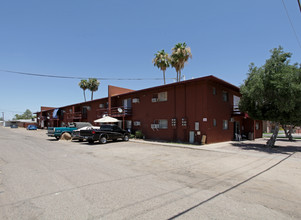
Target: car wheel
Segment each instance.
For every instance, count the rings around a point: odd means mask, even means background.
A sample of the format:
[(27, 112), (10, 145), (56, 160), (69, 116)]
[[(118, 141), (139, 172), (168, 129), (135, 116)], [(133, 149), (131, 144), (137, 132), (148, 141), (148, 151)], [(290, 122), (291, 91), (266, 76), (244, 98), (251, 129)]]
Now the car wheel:
[(60, 138), (60, 136), (55, 136), (56, 140), (59, 140)]
[(90, 139), (88, 141), (89, 144), (94, 144), (94, 140)]
[(101, 136), (103, 137), (100, 137), (99, 141), (102, 145), (103, 144), (107, 143), (107, 138), (105, 136)]
[(127, 135), (125, 135), (123, 139), (125, 141), (129, 141), (129, 136)]

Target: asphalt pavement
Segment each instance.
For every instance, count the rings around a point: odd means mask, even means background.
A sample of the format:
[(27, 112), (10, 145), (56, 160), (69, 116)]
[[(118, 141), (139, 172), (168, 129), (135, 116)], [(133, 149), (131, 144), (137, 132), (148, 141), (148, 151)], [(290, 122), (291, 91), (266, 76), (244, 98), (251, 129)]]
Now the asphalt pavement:
[(45, 130), (29, 131), (21, 128), (13, 129), (0, 127), (0, 219), (154, 219), (301, 219), (301, 166), (301, 141), (290, 142), (283, 140), (276, 142), (278, 147), (274, 149), (268, 149), (264, 147), (265, 138), (256, 141), (236, 142), (230, 142), (208, 145), (188, 145), (150, 142), (137, 140), (126, 142), (110, 142), (104, 145), (98, 144), (90, 145), (84, 142), (57, 141), (53, 138), (47, 138)]

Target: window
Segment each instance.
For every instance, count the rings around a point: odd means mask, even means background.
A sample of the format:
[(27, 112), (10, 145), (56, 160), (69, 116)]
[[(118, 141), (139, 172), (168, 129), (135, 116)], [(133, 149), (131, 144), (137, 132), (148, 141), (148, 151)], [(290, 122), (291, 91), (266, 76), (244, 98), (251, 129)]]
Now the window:
[(162, 93), (158, 93), (158, 101), (160, 102), (164, 101), (167, 101), (167, 92), (160, 92)]
[(167, 92), (161, 92), (159, 93), (153, 94), (152, 101), (153, 102), (160, 102), (167, 101)]
[(164, 119), (158, 120), (159, 122), (159, 129), (167, 129), (168, 127), (168, 120)]
[(130, 120), (126, 120), (126, 127), (127, 129), (131, 129), (132, 127), (132, 121)]
[(187, 119), (186, 118), (182, 118), (181, 123), (182, 121), (181, 125), (182, 123), (182, 127), (183, 125), (184, 127), (187, 126)]
[(172, 127), (176, 127), (177, 122), (176, 124), (176, 118), (174, 118), (172, 119), (171, 120)]
[(228, 102), (228, 93), (224, 91), (223, 91), (222, 95), (223, 99), (224, 102)]
[(223, 120), (223, 130), (228, 130), (228, 120)]
[(213, 95), (216, 95), (216, 88), (214, 86), (212, 89)]
[(139, 98), (133, 98), (132, 101), (132, 103), (139, 103), (140, 102)]
[(126, 109), (131, 109), (132, 105), (131, 107), (132, 101), (131, 103), (131, 98), (127, 98), (129, 99), (124, 99), (123, 102), (123, 107)]
[(195, 130), (198, 131), (199, 129), (199, 122), (195, 122)]
[(259, 126), (260, 127), (258, 122), (256, 122), (255, 127), (256, 130), (259, 130)]
[(216, 119), (213, 119), (213, 126), (216, 127), (217, 126)]

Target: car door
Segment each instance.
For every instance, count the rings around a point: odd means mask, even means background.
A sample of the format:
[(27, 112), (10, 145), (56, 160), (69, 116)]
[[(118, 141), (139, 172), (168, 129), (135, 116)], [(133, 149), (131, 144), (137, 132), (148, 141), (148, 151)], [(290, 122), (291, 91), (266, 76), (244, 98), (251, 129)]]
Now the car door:
[(123, 136), (121, 132), (123, 131), (117, 126), (115, 126), (113, 127), (114, 139), (122, 138), (122, 136)]

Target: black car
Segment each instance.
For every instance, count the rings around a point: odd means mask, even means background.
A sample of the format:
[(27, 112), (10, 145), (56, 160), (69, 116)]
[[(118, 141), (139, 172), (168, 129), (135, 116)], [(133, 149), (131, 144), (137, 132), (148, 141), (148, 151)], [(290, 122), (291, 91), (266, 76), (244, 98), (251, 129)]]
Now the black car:
[(84, 137), (83, 138), (88, 140), (88, 142), (92, 144), (93, 143), (96, 141), (98, 141), (102, 144), (108, 143), (107, 142), (107, 140), (111, 140), (115, 141), (119, 139), (121, 139), (125, 141), (128, 141), (130, 135), (128, 131), (122, 129), (116, 125), (112, 124), (107, 124), (105, 125), (101, 125), (100, 129), (84, 130), (80, 130), (80, 136)]

